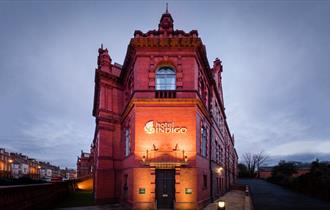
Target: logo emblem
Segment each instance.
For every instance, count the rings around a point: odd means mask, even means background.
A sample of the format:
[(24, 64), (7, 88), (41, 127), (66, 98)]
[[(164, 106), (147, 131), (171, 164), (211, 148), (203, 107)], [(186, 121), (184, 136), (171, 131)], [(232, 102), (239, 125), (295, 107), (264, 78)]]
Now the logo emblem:
[(144, 129), (147, 134), (151, 134), (155, 133), (155, 130), (153, 121), (148, 121), (145, 125)]

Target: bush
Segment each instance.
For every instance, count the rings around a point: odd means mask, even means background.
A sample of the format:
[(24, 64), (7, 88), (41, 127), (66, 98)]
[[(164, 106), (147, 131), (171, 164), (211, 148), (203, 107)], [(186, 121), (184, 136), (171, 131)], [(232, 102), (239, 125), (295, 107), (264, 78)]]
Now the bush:
[(314, 196), (323, 199), (330, 201), (330, 195), (329, 191), (330, 187), (330, 163), (320, 163), (317, 159), (317, 161), (312, 162), (310, 172), (305, 174), (298, 177), (294, 177), (292, 176), (296, 171), (295, 167), (293, 163), (287, 163), (282, 161), (276, 166), (274, 168), (272, 172), (272, 176), (269, 178), (267, 180), (273, 183), (281, 185), (308, 195)]

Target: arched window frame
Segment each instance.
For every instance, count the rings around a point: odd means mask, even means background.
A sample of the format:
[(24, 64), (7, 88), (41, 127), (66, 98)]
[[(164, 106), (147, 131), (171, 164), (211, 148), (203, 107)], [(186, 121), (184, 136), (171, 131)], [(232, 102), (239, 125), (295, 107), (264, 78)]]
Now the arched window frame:
[(156, 82), (155, 87), (156, 90), (176, 90), (176, 72), (174, 68), (170, 66), (163, 66), (159, 68), (158, 68), (155, 74), (155, 78)]

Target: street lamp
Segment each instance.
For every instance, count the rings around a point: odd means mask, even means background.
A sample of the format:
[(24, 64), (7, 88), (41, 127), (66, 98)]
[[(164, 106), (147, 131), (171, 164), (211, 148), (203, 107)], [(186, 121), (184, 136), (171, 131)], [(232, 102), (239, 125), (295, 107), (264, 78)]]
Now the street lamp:
[(12, 172), (13, 174), (12, 170), (13, 171), (12, 167), (14, 167), (12, 165), (14, 161), (11, 159), (8, 160), (9, 166), (9, 176), (12, 177), (13, 176)]
[(225, 202), (220, 200), (219, 202), (218, 200), (218, 210), (225, 210)]

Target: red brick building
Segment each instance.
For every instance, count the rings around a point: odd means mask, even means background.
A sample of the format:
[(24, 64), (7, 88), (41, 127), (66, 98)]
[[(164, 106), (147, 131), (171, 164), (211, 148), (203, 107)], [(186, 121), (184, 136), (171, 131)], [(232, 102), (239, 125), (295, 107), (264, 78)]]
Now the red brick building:
[(93, 115), (96, 119), (96, 129), (91, 151), (94, 157), (94, 195), (97, 202), (120, 202), (132, 208), (139, 209), (173, 208), (178, 209), (199, 209), (228, 190), (231, 184), (235, 182), (237, 174), (237, 154), (234, 147), (234, 138), (230, 133), (227, 123), (224, 109), (221, 74), (223, 70), (220, 59), (215, 59), (213, 66), (209, 66), (205, 47), (196, 29), (187, 33), (181, 30), (174, 30), (172, 17), (167, 11), (161, 17), (158, 29), (147, 32), (136, 31), (128, 46), (126, 55), (123, 65), (112, 63), (108, 49), (99, 48), (98, 65), (95, 74), (95, 89)]
[(77, 178), (89, 176), (93, 173), (92, 172), (93, 158), (90, 153), (88, 153), (81, 151), (81, 153), (80, 158), (78, 155), (77, 162)]

